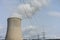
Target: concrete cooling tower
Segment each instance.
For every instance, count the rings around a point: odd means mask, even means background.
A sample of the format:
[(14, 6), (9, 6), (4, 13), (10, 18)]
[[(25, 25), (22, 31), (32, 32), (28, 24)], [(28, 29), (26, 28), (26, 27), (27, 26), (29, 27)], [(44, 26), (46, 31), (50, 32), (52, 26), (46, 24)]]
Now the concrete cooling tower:
[(7, 30), (6, 39), (4, 40), (22, 40), (22, 36), (21, 25), (21, 19), (20, 18), (12, 17), (10, 18), (8, 18), (7, 23), (8, 21), (7, 25), (8, 23), (7, 27), (8, 25)]

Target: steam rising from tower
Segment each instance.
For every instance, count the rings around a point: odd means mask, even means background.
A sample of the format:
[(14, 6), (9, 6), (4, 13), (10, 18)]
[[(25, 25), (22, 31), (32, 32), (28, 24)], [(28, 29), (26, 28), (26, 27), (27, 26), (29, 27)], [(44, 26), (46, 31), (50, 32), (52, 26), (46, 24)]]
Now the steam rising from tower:
[[(49, 1), (50, 0), (22, 0), (26, 2), (19, 4), (21, 5), (18, 5), (17, 9), (14, 13), (15, 13), (15, 12), (21, 16), (22, 14), (22, 17), (27, 18), (25, 17), (30, 17), (35, 14), (35, 12), (39, 10), (40, 8), (40, 11), (43, 6), (47, 6), (47, 5)], [(16, 14), (14, 14), (14, 15), (15, 15)]]

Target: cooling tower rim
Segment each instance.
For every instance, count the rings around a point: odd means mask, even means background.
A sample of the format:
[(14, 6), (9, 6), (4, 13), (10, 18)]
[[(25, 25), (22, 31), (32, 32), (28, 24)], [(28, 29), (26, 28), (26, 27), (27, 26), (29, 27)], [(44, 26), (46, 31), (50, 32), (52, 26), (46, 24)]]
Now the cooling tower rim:
[(8, 18), (8, 20), (11, 19), (20, 19), (21, 21), (21, 18), (15, 17), (12, 17)]

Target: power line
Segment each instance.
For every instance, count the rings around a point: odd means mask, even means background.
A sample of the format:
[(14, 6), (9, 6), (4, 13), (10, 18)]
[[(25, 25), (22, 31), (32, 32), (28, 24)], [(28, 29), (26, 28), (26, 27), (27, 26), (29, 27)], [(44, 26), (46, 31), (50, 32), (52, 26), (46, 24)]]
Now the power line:
[[(27, 19), (29, 19), (31, 25), (33, 25), (32, 22), (33, 24), (32, 20), (32, 17), (30, 17), (26, 14), (27, 12), (26, 13), (26, 8), (24, 8), (25, 12), (25, 15)], [(37, 34), (38, 40), (41, 39), (39, 37), (39, 33), (38, 36)], [(37, 22), (37, 20), (34, 16), (35, 22)], [(24, 3), (24, 0), (23, 1)], [(33, 13), (33, 15), (34, 15), (34, 14)]]

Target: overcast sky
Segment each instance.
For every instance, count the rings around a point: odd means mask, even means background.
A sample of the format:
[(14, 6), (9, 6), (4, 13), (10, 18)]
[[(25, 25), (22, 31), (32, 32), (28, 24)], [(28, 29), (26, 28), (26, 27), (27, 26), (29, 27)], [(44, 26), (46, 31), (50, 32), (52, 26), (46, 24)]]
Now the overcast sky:
[[(23, 19), (22, 22), (22, 27), (23, 33), (25, 37), (29, 37), (30, 35), (30, 38), (33, 34), (33, 36), (38, 34), (40, 35), (43, 36), (41, 35), (42, 33), (43, 26), (45, 31), (46, 37), (47, 38), (60, 38), (60, 30), (59, 32), (60, 28), (60, 0), (51, 0), (47, 6), (42, 8), (42, 9), (37, 12), (36, 13), (36, 14), (32, 16), (31, 22), (30, 23), (30, 19)], [(17, 6), (21, 3), (23, 3), (22, 0), (0, 0), (0, 34), (3, 38), (5, 36), (7, 25), (7, 18), (9, 18), (12, 13), (16, 10)], [(31, 23), (32, 21), (32, 25)]]

